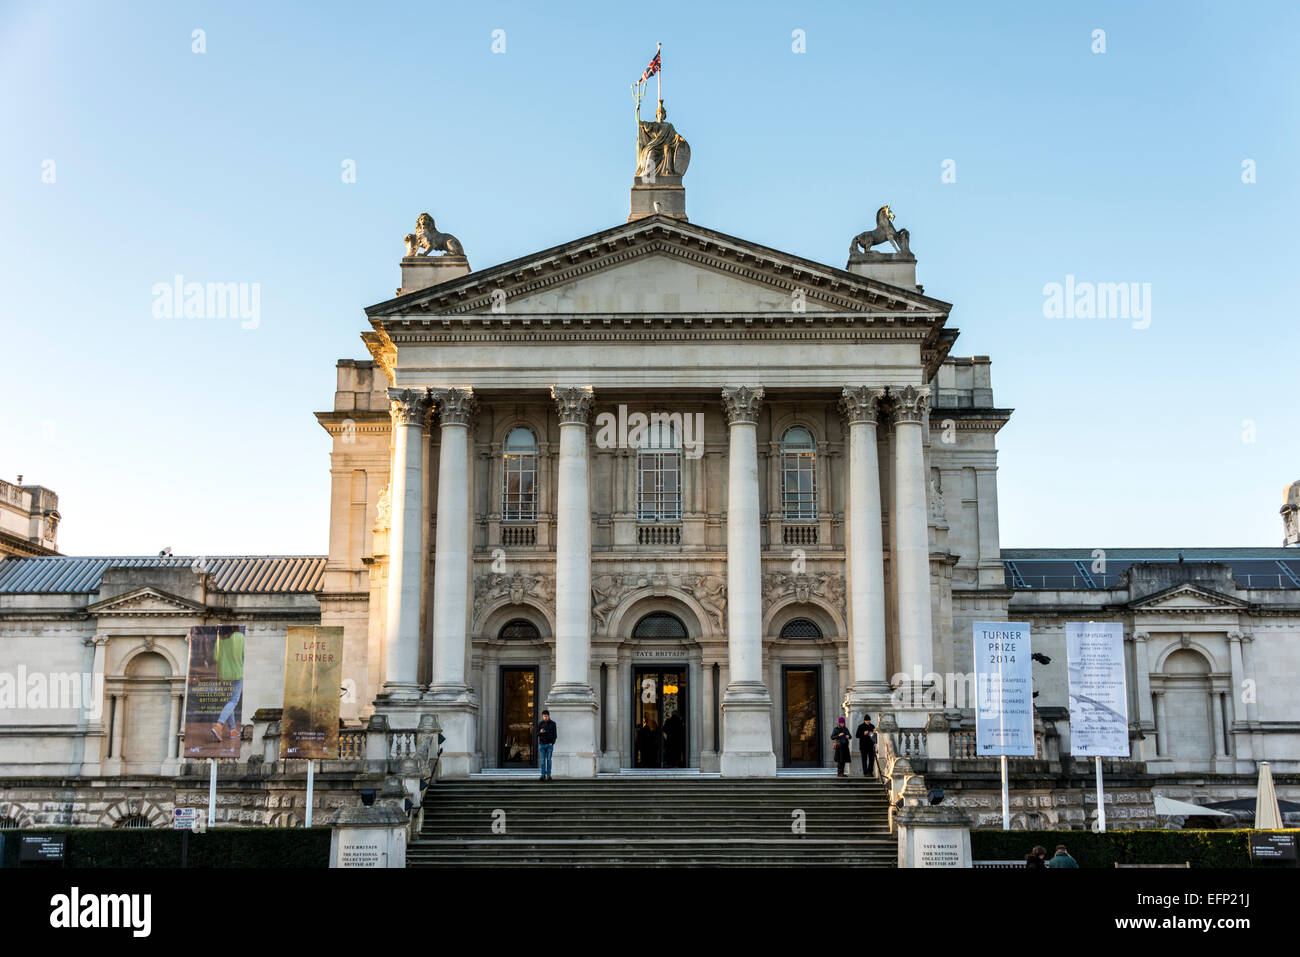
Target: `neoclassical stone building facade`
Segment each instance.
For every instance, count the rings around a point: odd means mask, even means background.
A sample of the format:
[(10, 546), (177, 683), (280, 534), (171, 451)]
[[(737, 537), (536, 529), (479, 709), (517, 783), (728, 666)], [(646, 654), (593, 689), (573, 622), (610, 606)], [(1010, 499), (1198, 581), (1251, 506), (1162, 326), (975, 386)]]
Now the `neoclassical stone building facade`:
[[(519, 733), (546, 706), (561, 726), (555, 773), (578, 776), (621, 767), (693, 767), (738, 775), (773, 774), (777, 767), (827, 764), (829, 734), (837, 716), (887, 704), (892, 676), (953, 668), (972, 619), (1003, 616), (1008, 598), (998, 549), (995, 434), (1011, 413), (994, 405), (987, 358), (951, 359), (950, 305), (921, 292), (910, 256), (829, 267), (664, 215), (654, 214), (478, 273), (450, 257), (407, 257), (399, 296), (367, 309), (372, 362), (342, 361), (334, 410), (317, 416), (334, 438), (331, 546), (321, 597), (323, 622), (347, 628), (350, 661), (366, 661), (364, 699), (399, 726), (435, 709), (444, 728), (443, 773), (455, 775), (533, 760)], [(671, 734), (646, 734), (675, 716)]]

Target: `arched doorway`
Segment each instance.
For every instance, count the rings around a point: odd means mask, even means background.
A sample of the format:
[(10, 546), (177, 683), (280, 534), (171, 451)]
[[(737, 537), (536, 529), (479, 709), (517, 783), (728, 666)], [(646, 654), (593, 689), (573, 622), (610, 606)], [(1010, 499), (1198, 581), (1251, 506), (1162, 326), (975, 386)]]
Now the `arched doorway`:
[(121, 758), (130, 769), (156, 774), (164, 761), (170, 757), (168, 736), (172, 670), (166, 659), (156, 652), (143, 652), (132, 658), (126, 667), (122, 748)]
[[(631, 710), (633, 731), (631, 745), (632, 767), (643, 769), (684, 768), (689, 766), (690, 672), (684, 654), (680, 660), (656, 660), (635, 663), (632, 669), (633, 680)], [(638, 619), (632, 631), (632, 640), (642, 642), (686, 642), (690, 633), (680, 618), (666, 611), (652, 611)]]
[(1165, 694), (1164, 726), (1161, 730), (1168, 738), (1167, 752), (1178, 770), (1209, 770), (1214, 755), (1215, 733), (1212, 710), (1214, 702), (1211, 692), (1211, 665), (1201, 653), (1190, 649), (1180, 649), (1169, 654), (1164, 663), (1161, 686)]
[[(497, 722), (499, 745), (497, 758), (499, 768), (518, 768), (537, 767), (536, 730), (540, 718), (538, 704), (540, 691), (538, 666), (534, 664), (503, 664), (498, 668), (498, 709)], [(515, 618), (505, 623), (496, 636), (503, 642), (536, 643), (542, 638), (536, 623), (523, 618)]]

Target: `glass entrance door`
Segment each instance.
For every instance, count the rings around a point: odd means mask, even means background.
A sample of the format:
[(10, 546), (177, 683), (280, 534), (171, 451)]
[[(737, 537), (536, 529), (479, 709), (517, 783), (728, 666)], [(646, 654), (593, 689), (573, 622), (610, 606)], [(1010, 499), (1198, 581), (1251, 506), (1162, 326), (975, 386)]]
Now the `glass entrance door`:
[(634, 718), (632, 749), (634, 768), (683, 768), (688, 766), (689, 752), (687, 733), (687, 670), (685, 666), (634, 667), (632, 714)]
[(500, 743), (499, 767), (537, 767), (536, 734), (538, 719), (536, 702), (538, 669), (534, 667), (501, 667), (500, 672), (498, 722)]
[(820, 680), (821, 670), (819, 666), (786, 666), (782, 668), (783, 680), (784, 742), (784, 767), (820, 767), (822, 763), (822, 735), (820, 723)]

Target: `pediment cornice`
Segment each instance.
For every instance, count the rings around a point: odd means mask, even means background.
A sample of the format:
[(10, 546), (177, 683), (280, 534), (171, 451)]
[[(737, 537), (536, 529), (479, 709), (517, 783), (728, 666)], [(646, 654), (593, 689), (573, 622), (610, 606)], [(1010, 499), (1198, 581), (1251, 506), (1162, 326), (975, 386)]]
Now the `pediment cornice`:
[(205, 606), (149, 586), (144, 586), (114, 597), (91, 603), (86, 607), (89, 613), (99, 616), (189, 616), (208, 612)]
[[(504, 293), (508, 300), (532, 295), (557, 285), (568, 284), (599, 270), (615, 268), (645, 256), (666, 255), (709, 269), (790, 293), (799, 288), (808, 299), (833, 312), (872, 313), (939, 320), (947, 317), (952, 305), (908, 288), (895, 286), (677, 220), (649, 217), (424, 289), (418, 290), (367, 308), (366, 312), (376, 329), (386, 325), (388, 320), (399, 317), (408, 321), (486, 311), (485, 319), (501, 321), (502, 315), (492, 313), (493, 297)], [(807, 314), (797, 316), (799, 322), (812, 318)]]
[(1211, 611), (1241, 611), (1249, 608), (1249, 604), (1239, 599), (1208, 589), (1186, 583), (1171, 587), (1130, 602), (1128, 606), (1134, 610), (1195, 613)]

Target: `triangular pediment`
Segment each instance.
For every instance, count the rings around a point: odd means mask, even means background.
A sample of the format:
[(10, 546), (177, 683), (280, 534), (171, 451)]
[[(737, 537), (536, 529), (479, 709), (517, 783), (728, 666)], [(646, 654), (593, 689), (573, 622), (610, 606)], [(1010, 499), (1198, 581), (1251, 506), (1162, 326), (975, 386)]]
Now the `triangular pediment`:
[(1166, 611), (1195, 611), (1236, 610), (1247, 607), (1247, 603), (1236, 598), (1190, 584), (1181, 584), (1144, 597), (1130, 603), (1130, 607), (1134, 609)]
[(856, 313), (943, 321), (952, 306), (916, 290), (875, 280), (669, 217), (652, 216), (382, 302), (365, 310), (372, 321), (482, 315), (542, 315), (695, 314), (702, 315)]
[(87, 611), (100, 616), (109, 615), (189, 615), (206, 612), (205, 606), (149, 586), (144, 586), (111, 598), (92, 603), (87, 606)]

